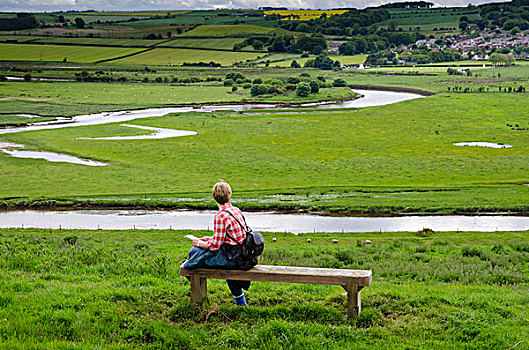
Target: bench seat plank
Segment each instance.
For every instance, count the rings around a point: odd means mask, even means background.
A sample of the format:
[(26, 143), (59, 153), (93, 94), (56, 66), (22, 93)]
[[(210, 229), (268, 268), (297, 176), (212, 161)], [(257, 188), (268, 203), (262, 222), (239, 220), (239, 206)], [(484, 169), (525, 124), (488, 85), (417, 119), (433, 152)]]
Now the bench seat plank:
[(201, 268), (190, 271), (185, 269), (182, 264), (180, 268), (180, 275), (188, 277), (194, 274), (203, 278), (241, 280), (294, 283), (337, 285), (345, 286), (350, 283), (357, 284), (360, 288), (365, 287), (370, 285), (372, 278), (372, 270), (351, 270), (320, 268), (282, 266), (258, 265), (248, 271), (238, 270), (212, 269), (207, 269)]

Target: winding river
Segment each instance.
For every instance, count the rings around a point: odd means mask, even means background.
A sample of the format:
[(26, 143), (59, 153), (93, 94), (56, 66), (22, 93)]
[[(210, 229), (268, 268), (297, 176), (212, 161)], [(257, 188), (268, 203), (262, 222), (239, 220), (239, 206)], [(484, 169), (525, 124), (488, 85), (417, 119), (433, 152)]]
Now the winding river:
[[(174, 113), (228, 111), (242, 111), (254, 109), (292, 109), (301, 107), (334, 108), (355, 108), (385, 105), (422, 97), (422, 95), (411, 93), (368, 90), (356, 90), (352, 90), (362, 97), (355, 100), (336, 103), (322, 103), (304, 104), (294, 107), (286, 107), (282, 105), (264, 104), (218, 105), (206, 105), (198, 107), (193, 106), (143, 109), (100, 113), (75, 116), (71, 119), (59, 118), (54, 121), (35, 123), (29, 126), (0, 129), (0, 135), (29, 131), (48, 130), (74, 127), (100, 125), (119, 122), (125, 122), (143, 118), (159, 117)], [(26, 151), (24, 145), (4, 142), (0, 142), (0, 152), (19, 158), (43, 159), (52, 162), (63, 162), (87, 166), (108, 166), (109, 164), (57, 153), (37, 151)], [(150, 134), (145, 135), (96, 137), (98, 138), (84, 137), (78, 139), (93, 140), (134, 140), (159, 139), (197, 135), (195, 131), (169, 129), (127, 124), (120, 124), (124, 127), (154, 131)], [(39, 117), (34, 114), (27, 117)]]

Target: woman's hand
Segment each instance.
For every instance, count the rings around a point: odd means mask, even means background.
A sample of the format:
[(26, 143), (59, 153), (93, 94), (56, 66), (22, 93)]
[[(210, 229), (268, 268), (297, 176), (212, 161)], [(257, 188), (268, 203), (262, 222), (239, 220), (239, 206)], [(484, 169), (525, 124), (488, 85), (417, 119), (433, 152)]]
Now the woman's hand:
[(207, 247), (207, 243), (199, 239), (197, 239), (192, 241), (193, 246), (201, 248), (205, 248)]

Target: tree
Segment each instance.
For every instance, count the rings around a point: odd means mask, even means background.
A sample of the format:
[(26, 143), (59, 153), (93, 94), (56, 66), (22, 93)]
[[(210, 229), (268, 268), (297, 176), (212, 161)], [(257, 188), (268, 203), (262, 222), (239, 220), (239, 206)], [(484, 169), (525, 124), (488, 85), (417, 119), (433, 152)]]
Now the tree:
[(263, 50), (264, 46), (263, 42), (259, 40), (254, 40), (252, 44), (252, 47), (256, 50)]
[(167, 37), (170, 38), (172, 37), (172, 34), (169, 30), (167, 33)]
[(58, 20), (59, 23), (65, 23), (65, 17), (63, 15), (59, 15), (57, 20)]
[(311, 88), (309, 84), (304, 82), (298, 84), (296, 91), (296, 95), (300, 97), (308, 97), (311, 92)]
[(333, 87), (346, 87), (347, 85), (346, 81), (343, 79), (339, 78), (333, 81)]
[(513, 60), (513, 56), (510, 54), (492, 53), (489, 57), (489, 61), (494, 65), (508, 65), (512, 64)]
[(75, 23), (75, 26), (80, 29), (83, 29), (85, 26), (85, 22), (81, 17), (80, 19), (79, 17), (74, 19)]
[(395, 31), (398, 25), (398, 22), (395, 20), (391, 20), (388, 24), (388, 31)]
[(310, 27), (305, 23), (301, 23), (296, 27), (296, 31), (300, 32), (304, 32), (306, 33), (310, 32)]
[(466, 22), (461, 22), (460, 21), (459, 28), (461, 31), (465, 31), (468, 27), (468, 23)]
[(291, 67), (294, 68), (301, 68), (301, 65), (295, 60), (294, 59), (291, 63)]

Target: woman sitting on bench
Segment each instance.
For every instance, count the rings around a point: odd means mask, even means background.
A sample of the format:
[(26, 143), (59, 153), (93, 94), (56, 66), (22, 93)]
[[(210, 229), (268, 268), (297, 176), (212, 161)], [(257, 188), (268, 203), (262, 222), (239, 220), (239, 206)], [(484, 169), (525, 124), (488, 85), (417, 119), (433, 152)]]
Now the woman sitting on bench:
[[(245, 227), (246, 225), (244, 218), (240, 210), (236, 207), (231, 205), (230, 201), (232, 193), (231, 186), (227, 183), (222, 181), (215, 184), (212, 190), (213, 197), (218, 206), (219, 210), (214, 218), (214, 225), (213, 236), (193, 240), (193, 247), (189, 252), (189, 259), (185, 262), (184, 266), (188, 271), (197, 268), (215, 268), (238, 269), (239, 267), (235, 260), (228, 261), (222, 250), (220, 249), (223, 244), (233, 245), (242, 244), (246, 237)], [(237, 305), (246, 306), (246, 303), (243, 289), (248, 290), (250, 286), (250, 281), (238, 281), (226, 280), (229, 288), (234, 297), (235, 301)]]

